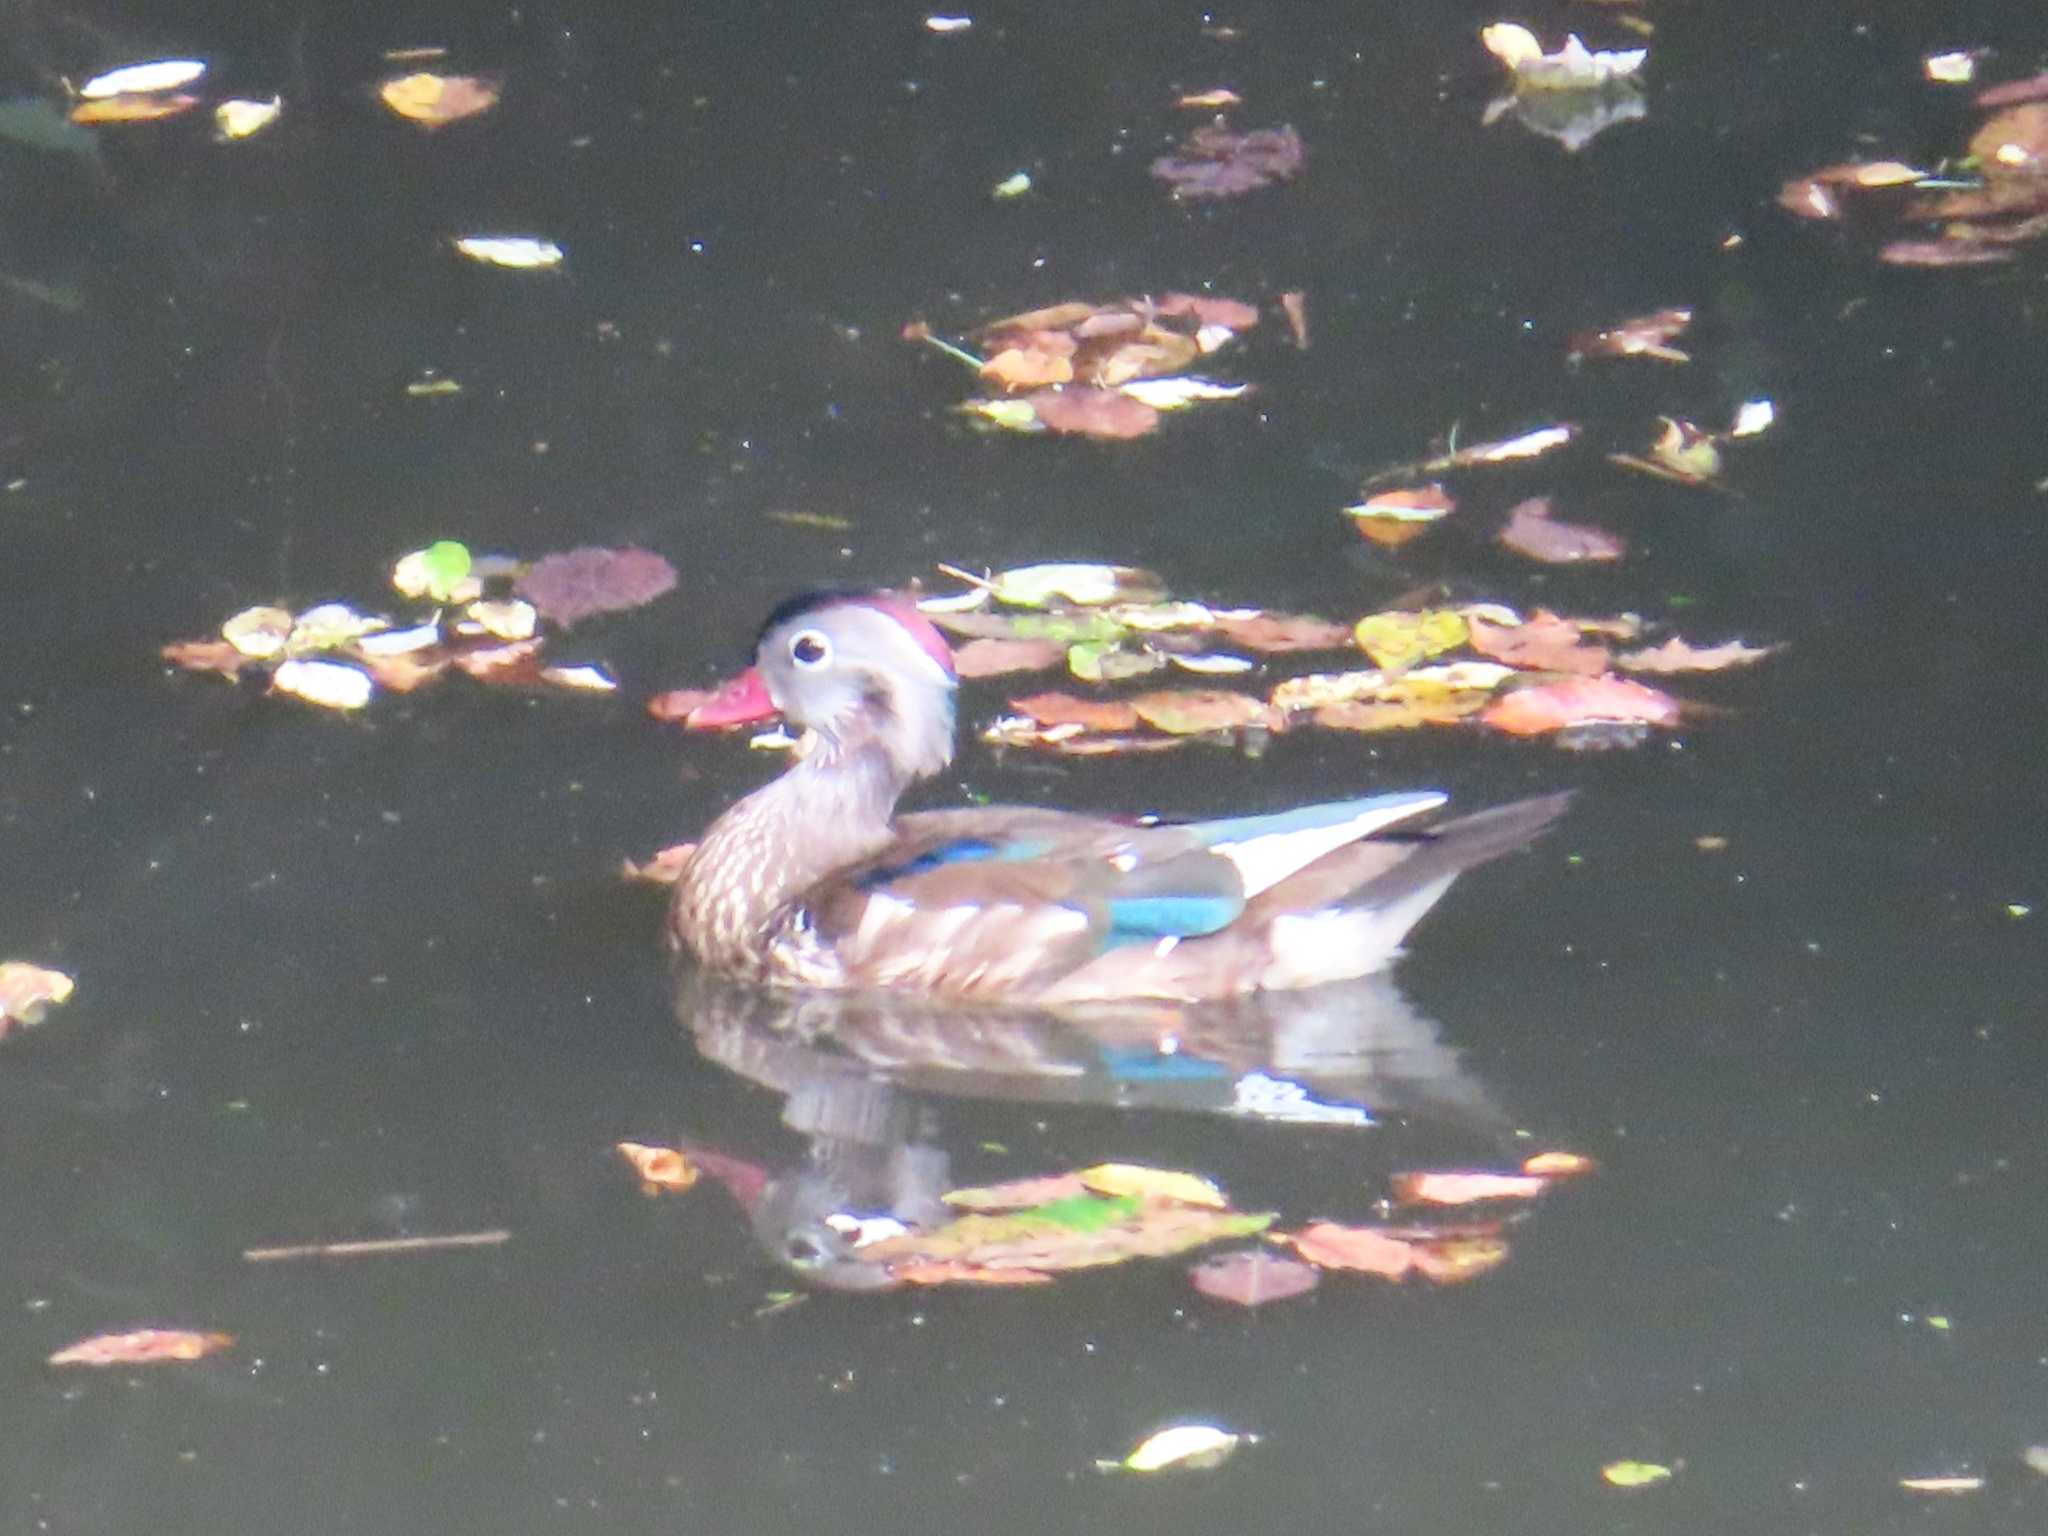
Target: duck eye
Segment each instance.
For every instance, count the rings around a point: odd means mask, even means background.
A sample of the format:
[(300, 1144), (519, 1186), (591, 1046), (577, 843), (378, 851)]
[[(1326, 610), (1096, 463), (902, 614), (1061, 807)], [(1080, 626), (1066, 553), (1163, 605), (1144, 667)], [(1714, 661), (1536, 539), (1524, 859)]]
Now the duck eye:
[(831, 653), (830, 643), (824, 635), (815, 630), (805, 630), (790, 641), (790, 654), (798, 665), (808, 668), (819, 668), (828, 661)]

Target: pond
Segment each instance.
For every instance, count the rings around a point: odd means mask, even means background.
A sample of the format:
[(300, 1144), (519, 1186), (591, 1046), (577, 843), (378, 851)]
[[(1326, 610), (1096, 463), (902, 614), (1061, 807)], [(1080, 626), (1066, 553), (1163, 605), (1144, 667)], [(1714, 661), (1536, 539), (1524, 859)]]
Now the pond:
[[(1969, 184), (1974, 91), (2048, 68), (2048, 29), (2024, 6), (1572, 4), (1514, 16), (1462, 4), (968, 7), (950, 30), (908, 4), (567, 7), (15, 6), (4, 31), (0, 539), (0, 955), (75, 976), (72, 999), (0, 1041), (0, 1527), (27, 1532), (741, 1530), (2032, 1531), (2047, 1515), (2048, 1334), (2039, 1301), (2047, 835), (2039, 681), (2048, 527), (2041, 254), (1931, 271), (1881, 262), (1891, 203), (1820, 221), (1779, 206), (1783, 185), (1838, 163), (1895, 160)], [(1376, 1126), (1235, 1114), (1201, 1075), (1112, 1071), (1065, 1035), (977, 1036), (1048, 1073), (989, 1073), (954, 1024), (871, 1018), (670, 973), (660, 892), (620, 876), (780, 770), (778, 755), (648, 718), (647, 698), (728, 675), (777, 601), (819, 585), (899, 586), (1059, 559), (1143, 567), (1180, 599), (1338, 619), (1435, 603), (1642, 617), (1646, 636), (1779, 647), (1739, 670), (1645, 678), (1690, 706), (1632, 749), (1577, 753), (1468, 722), (1371, 733), (1305, 728), (1105, 757), (990, 747), (979, 733), (1025, 692), (1112, 696), (1217, 678), (1095, 686), (1056, 673), (965, 680), (959, 757), (915, 799), (1207, 818), (1425, 786), (1462, 811), (1575, 790), (1554, 830), (1459, 880), (1387, 975), (1230, 1039), (1309, 1038), (1348, 1062), (1328, 1103), (1372, 1108)], [(1122, 1162), (1199, 1172), (1281, 1228), (1372, 1220), (1392, 1173), (1574, 1151), (1598, 1166), (1505, 1215), (1506, 1260), (1457, 1284), (1329, 1272), (1315, 1293), (1247, 1310), (1192, 1291), (1185, 1257), (1130, 1260), (1031, 1287), (816, 1287), (778, 1261), (720, 1181), (649, 1199), (612, 1149), (622, 1140), (706, 1148), (845, 1193), (841, 1142), (924, 1191)], [(490, 689), (458, 676), (345, 713), (162, 663), (159, 649), (258, 604), (412, 612), (386, 585), (397, 557), (444, 539), (525, 559), (586, 545), (654, 550), (679, 573), (672, 592), (550, 638), (552, 657), (604, 667), (617, 690)], [(953, 339), (1035, 306), (1179, 291), (1246, 299), (1262, 321), (1202, 371), (1256, 387), (1125, 440), (977, 430), (955, 410), (974, 380), (903, 328)], [(1541, 112), (1487, 114), (1507, 77), (1478, 34), (1501, 19), (1649, 56), (1630, 111), (1570, 149)], [(1565, 421), (1569, 451), (1446, 475), (1459, 510), (1398, 548), (1363, 539), (1342, 511), (1378, 471)], [(1148, 168), (1211, 116), (1178, 97), (1230, 86), (1232, 127), (1296, 129), (1299, 173), (1237, 197), (1176, 200)], [(122, 64), (188, 56), (209, 65), (182, 115), (77, 127), (65, 87)], [(1704, 487), (1631, 471), (1664, 415), (1720, 435), (1747, 401), (1775, 409)], [(1510, 506), (1535, 496), (1627, 543), (1621, 559), (1539, 564), (1495, 542)], [(45, 1363), (73, 1340), (143, 1326), (232, 1333), (207, 1359), (95, 1369)], [(493, 77), (496, 104), (434, 129), (382, 106), (378, 83), (413, 69)], [(1257, 1437), (1214, 1470), (1098, 1473), (1160, 1427), (1198, 1422)], [(1574, 335), (1673, 305), (1693, 310), (1683, 361), (1567, 357)], [(480, 1246), (260, 1262), (249, 1248), (508, 1232)], [(550, 239), (560, 266), (524, 271), (463, 259), (452, 238)], [(214, 105), (281, 99), (274, 123), (216, 143)], [(1973, 84), (1928, 80), (1925, 58), (1977, 48)], [(1281, 654), (1253, 682), (1346, 663)], [(1669, 1471), (1638, 1489), (1602, 1477), (1623, 1461)], [(1303, 295), (1305, 347), (1277, 306)]]

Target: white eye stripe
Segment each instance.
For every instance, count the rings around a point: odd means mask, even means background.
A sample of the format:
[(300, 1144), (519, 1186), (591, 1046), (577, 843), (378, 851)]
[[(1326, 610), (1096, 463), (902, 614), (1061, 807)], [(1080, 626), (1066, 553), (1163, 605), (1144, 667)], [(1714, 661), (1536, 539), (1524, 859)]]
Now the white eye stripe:
[(809, 669), (815, 669), (828, 665), (832, 658), (832, 647), (829, 638), (819, 630), (807, 629), (792, 637), (789, 643), (789, 653), (797, 665)]

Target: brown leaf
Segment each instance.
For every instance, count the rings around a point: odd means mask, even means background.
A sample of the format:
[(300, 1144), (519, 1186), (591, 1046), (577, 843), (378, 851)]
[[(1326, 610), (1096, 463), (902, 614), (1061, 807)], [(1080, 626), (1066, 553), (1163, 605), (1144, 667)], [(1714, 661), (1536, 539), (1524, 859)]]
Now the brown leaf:
[(1973, 100), (1978, 108), (1988, 110), (2048, 98), (2048, 72), (2023, 79), (2007, 82), (1979, 91)]
[(1646, 357), (1680, 364), (1690, 360), (1689, 354), (1669, 344), (1689, 327), (1693, 317), (1691, 309), (1683, 307), (1669, 307), (1629, 318), (1598, 329), (1576, 333), (1569, 342), (1572, 357)]
[(1103, 312), (1106, 307), (1082, 301), (1069, 301), (990, 322), (975, 333), (985, 344), (993, 344), (1001, 334), (1013, 332), (1046, 332), (1070, 329)]
[(1513, 690), (1494, 699), (1480, 715), (1484, 724), (1517, 735), (1541, 734), (1591, 722), (1639, 723), (1667, 727), (1677, 724), (1680, 707), (1673, 697), (1609, 673), (1598, 677), (1576, 678), (1542, 686)]
[(496, 685), (521, 684), (538, 684), (540, 671), (537, 658), (543, 642), (535, 638), (506, 644), (481, 648), (456, 654), (451, 659), (454, 666), (479, 681)]
[(980, 377), (1012, 392), (1070, 383), (1074, 377), (1073, 355), (1076, 349), (1073, 338), (1062, 332), (1031, 332), (1006, 341), (1004, 347), (986, 360), (979, 370)]
[(1146, 435), (1156, 428), (1161, 417), (1155, 409), (1114, 390), (1073, 386), (1063, 390), (1041, 390), (1020, 397), (1030, 405), (1040, 422), (1051, 431), (1109, 439), (1129, 439)]
[(1281, 1235), (1309, 1262), (1325, 1269), (1358, 1270), (1397, 1280), (1403, 1278), (1416, 1263), (1415, 1249), (1408, 1243), (1377, 1228), (1349, 1227), (1325, 1221), (1313, 1223), (1301, 1232)]
[(1616, 560), (1622, 557), (1627, 548), (1624, 539), (1592, 526), (1554, 520), (1548, 498), (1532, 498), (1515, 505), (1496, 538), (1502, 545), (1533, 560), (1555, 564)]
[(1273, 716), (1263, 701), (1250, 695), (1230, 690), (1165, 690), (1138, 695), (1124, 702), (1151, 727), (1175, 735), (1187, 735), (1273, 722)]
[(243, 669), (256, 664), (229, 641), (214, 638), (172, 642), (161, 647), (160, 656), (167, 662), (189, 671), (211, 671), (237, 682)]
[(409, 692), (441, 676), (452, 665), (452, 655), (444, 649), (438, 647), (430, 651), (364, 655), (356, 656), (357, 663), (371, 676), (378, 686), (397, 693)]
[(1616, 658), (1616, 665), (1631, 671), (1658, 673), (1713, 671), (1752, 664), (1772, 654), (1776, 646), (1750, 647), (1735, 639), (1713, 647), (1696, 647), (1681, 637), (1673, 637), (1660, 645), (1625, 653)]
[(1150, 174), (1169, 185), (1176, 200), (1218, 199), (1240, 195), (1299, 175), (1305, 163), (1305, 150), (1298, 133), (1290, 124), (1240, 134), (1218, 123), (1195, 130), (1175, 153), (1153, 161)]
[(1308, 615), (1263, 612), (1246, 615), (1220, 615), (1215, 626), (1218, 633), (1238, 645), (1267, 654), (1349, 648), (1353, 639), (1350, 627)]
[(1016, 1179), (995, 1185), (960, 1189), (947, 1192), (941, 1198), (945, 1204), (965, 1209), (987, 1211), (1018, 1210), (1083, 1196), (1090, 1192), (1078, 1171), (1060, 1174)]
[(1305, 350), (1309, 345), (1309, 333), (1306, 310), (1305, 294), (1297, 289), (1281, 293), (1279, 301), (1295, 345), (1299, 349)]
[(615, 1148), (641, 1178), (643, 1192), (650, 1194), (683, 1192), (694, 1186), (701, 1176), (699, 1169), (686, 1154), (677, 1149), (627, 1141), (618, 1143)]
[(79, 101), (69, 111), (70, 122), (86, 125), (153, 121), (181, 114), (198, 105), (200, 98), (191, 94), (160, 92), (119, 94)]
[(678, 580), (674, 567), (660, 555), (640, 548), (608, 548), (587, 546), (544, 556), (525, 570), (514, 585), (516, 593), (534, 605), (543, 618), (566, 629), (593, 615), (637, 608), (673, 590)]
[(679, 880), (683, 870), (695, 853), (697, 844), (691, 842), (684, 842), (660, 849), (644, 863), (636, 863), (630, 859), (622, 860), (621, 874), (623, 878), (653, 884), (672, 885)]
[(1607, 670), (1611, 654), (1605, 647), (1588, 642), (1578, 625), (1540, 609), (1521, 624), (1513, 626), (1494, 625), (1474, 613), (1467, 616), (1472, 650), (1516, 668), (1597, 675)]
[(1484, 705), (1486, 695), (1480, 694), (1465, 698), (1454, 696), (1437, 699), (1421, 699), (1337, 702), (1317, 708), (1313, 716), (1314, 723), (1323, 728), (1363, 733), (1455, 724)]
[(1008, 639), (982, 638), (969, 641), (953, 651), (955, 674), (962, 679), (987, 677), (1025, 671), (1043, 670), (1063, 663), (1067, 648), (1056, 641), (1041, 639)]
[(1894, 266), (1920, 268), (1975, 266), (2006, 263), (2014, 260), (2014, 252), (2006, 247), (1949, 239), (1923, 240), (1910, 239), (1889, 242), (1878, 251), (1878, 261)]
[(1140, 379), (1176, 374), (1200, 355), (1200, 350), (1193, 336), (1148, 326), (1137, 337), (1123, 342), (1087, 365), (1086, 378), (1088, 383), (1107, 389)]
[(1092, 700), (1054, 692), (1009, 700), (1010, 707), (1042, 726), (1079, 725), (1091, 731), (1125, 731), (1135, 729), (1140, 722), (1140, 715), (1130, 703), (1119, 700)]
[(1248, 1248), (1215, 1255), (1190, 1267), (1189, 1276), (1195, 1289), (1208, 1297), (1250, 1307), (1298, 1296), (1318, 1288), (1321, 1272), (1310, 1264), (1280, 1256), (1265, 1248)]
[(233, 1345), (235, 1336), (227, 1333), (161, 1329), (145, 1329), (119, 1333), (96, 1335), (71, 1344), (47, 1358), (50, 1365), (128, 1365), (192, 1361)]
[(496, 80), (480, 76), (443, 76), (424, 71), (388, 78), (378, 86), (377, 96), (390, 111), (432, 131), (489, 109), (497, 103), (502, 88)]
[(1389, 1185), (1395, 1201), (1402, 1204), (1459, 1205), (1490, 1201), (1531, 1199), (1543, 1193), (1550, 1181), (1539, 1174), (1462, 1171), (1407, 1171), (1390, 1174)]
[(1193, 294), (1170, 290), (1149, 302), (1150, 313), (1165, 318), (1192, 317), (1198, 326), (1218, 326), (1234, 332), (1240, 332), (1257, 327), (1260, 317), (1256, 306), (1226, 296)]
[(2038, 175), (2048, 168), (2048, 101), (2030, 100), (2001, 110), (1978, 129), (1969, 142), (1967, 153), (1976, 158), (1985, 177)]

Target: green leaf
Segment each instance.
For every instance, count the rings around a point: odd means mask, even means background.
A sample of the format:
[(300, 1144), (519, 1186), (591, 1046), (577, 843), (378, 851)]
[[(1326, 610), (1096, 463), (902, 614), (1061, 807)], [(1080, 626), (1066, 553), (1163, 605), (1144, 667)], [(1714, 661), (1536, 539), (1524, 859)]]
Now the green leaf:
[(437, 602), (449, 602), (457, 585), (469, 575), (472, 563), (471, 553), (464, 544), (451, 540), (441, 540), (427, 547), (422, 553), (422, 562), (428, 581), (428, 595)]

